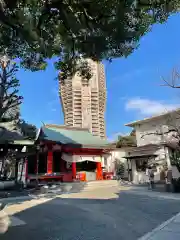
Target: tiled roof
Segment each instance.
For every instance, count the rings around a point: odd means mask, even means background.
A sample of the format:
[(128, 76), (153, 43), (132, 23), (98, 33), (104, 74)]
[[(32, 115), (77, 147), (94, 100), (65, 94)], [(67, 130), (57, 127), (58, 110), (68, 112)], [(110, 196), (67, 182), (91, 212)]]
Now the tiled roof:
[(177, 109), (170, 111), (165, 111), (165, 112), (158, 115), (157, 115), (150, 117), (139, 120), (125, 124), (125, 126), (132, 127), (136, 126), (137, 125), (145, 122), (149, 122), (149, 121), (158, 119), (165, 116), (169, 116), (169, 115), (177, 113), (178, 114), (178, 118), (180, 113), (180, 108), (177, 108)]
[(22, 140), (24, 139), (21, 133), (17, 127), (15, 122), (3, 122), (5, 123), (0, 123), (0, 142), (3, 143), (7, 141), (10, 142), (12, 142), (16, 140)]
[(34, 143), (33, 139), (32, 141), (24, 138), (22, 134), (15, 121), (11, 121), (13, 122), (4, 122), (0, 123), (0, 144), (3, 144), (7, 142), (10, 144), (19, 145), (23, 145), (27, 146), (28, 145), (33, 145)]
[(52, 125), (44, 125), (41, 129), (39, 137), (40, 140), (47, 140), (55, 142), (57, 142), (68, 145), (75, 145), (81, 147), (90, 147), (94, 148), (107, 147), (109, 146), (109, 142), (106, 140), (99, 138), (101, 137), (94, 136), (86, 129), (76, 128), (64, 126)]

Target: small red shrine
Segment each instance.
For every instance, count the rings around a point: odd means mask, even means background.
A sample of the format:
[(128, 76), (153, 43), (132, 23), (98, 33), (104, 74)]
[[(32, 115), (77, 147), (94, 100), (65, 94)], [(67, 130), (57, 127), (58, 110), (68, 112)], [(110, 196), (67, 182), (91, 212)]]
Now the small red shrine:
[(39, 147), (36, 157), (32, 155), (28, 160), (28, 177), (29, 181), (32, 181), (38, 177), (38, 181), (59, 181), (68, 182), (78, 180), (82, 181), (99, 180), (103, 180), (102, 161), (103, 157), (109, 153), (109, 144), (107, 141), (100, 138), (92, 135), (87, 129), (63, 126), (55, 125), (44, 125), (39, 131), (38, 137), (36, 142)]

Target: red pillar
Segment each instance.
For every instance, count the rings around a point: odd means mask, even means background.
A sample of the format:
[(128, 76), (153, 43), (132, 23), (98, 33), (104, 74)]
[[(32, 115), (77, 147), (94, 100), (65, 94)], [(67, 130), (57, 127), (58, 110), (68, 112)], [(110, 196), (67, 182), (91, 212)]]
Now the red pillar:
[(103, 179), (103, 175), (102, 171), (101, 162), (97, 162), (96, 165), (96, 171), (97, 169), (96, 176), (96, 180), (102, 180)]
[(48, 152), (47, 161), (47, 172), (48, 174), (52, 174), (53, 170), (53, 152), (49, 150)]
[(73, 180), (76, 179), (76, 162), (72, 162), (72, 176)]

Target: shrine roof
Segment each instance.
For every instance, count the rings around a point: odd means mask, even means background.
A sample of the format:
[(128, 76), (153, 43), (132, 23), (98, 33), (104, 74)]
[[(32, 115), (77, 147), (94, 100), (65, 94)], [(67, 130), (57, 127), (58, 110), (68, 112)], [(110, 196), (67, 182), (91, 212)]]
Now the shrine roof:
[(78, 147), (100, 148), (104, 148), (109, 147), (109, 142), (106, 140), (99, 138), (101, 137), (94, 136), (86, 129), (81, 128), (69, 127), (60, 125), (44, 125), (40, 130), (38, 139), (39, 138), (41, 140), (45, 140), (49, 141), (58, 142), (65, 145), (70, 145)]

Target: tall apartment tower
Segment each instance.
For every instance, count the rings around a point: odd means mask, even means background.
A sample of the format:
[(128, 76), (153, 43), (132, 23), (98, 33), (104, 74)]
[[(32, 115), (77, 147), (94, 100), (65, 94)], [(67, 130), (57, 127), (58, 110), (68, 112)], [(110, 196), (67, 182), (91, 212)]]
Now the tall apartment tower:
[(89, 80), (85, 80), (80, 77), (78, 73), (71, 79), (67, 79), (62, 83), (60, 79), (60, 85), (59, 91), (63, 109), (64, 115), (64, 119), (65, 125), (77, 127), (88, 128), (93, 135), (98, 136), (102, 138), (106, 138), (105, 129), (105, 120), (104, 118), (106, 102), (106, 95), (105, 74), (104, 67), (102, 63), (98, 63), (88, 59), (88, 62), (91, 68), (92, 74), (92, 78)]

